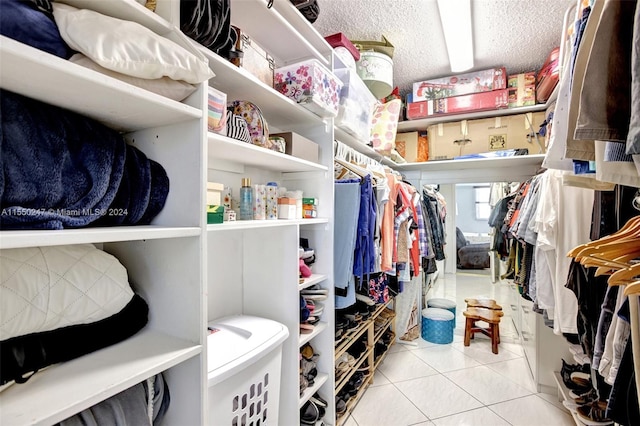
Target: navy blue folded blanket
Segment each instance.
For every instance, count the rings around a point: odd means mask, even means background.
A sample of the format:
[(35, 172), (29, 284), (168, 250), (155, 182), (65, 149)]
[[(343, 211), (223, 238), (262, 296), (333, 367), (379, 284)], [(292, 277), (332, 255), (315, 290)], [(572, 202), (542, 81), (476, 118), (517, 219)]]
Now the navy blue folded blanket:
[(45, 13), (39, 9), (35, 2), (27, 0), (0, 0), (0, 34), (41, 50), (66, 59), (72, 56), (72, 51), (62, 38), (52, 15)]
[(147, 158), (143, 152), (127, 144), (119, 133), (90, 118), (7, 91), (0, 91), (0, 228), (5, 229), (56, 229), (98, 226), (148, 224), (163, 209), (169, 189), (169, 180), (163, 166)]

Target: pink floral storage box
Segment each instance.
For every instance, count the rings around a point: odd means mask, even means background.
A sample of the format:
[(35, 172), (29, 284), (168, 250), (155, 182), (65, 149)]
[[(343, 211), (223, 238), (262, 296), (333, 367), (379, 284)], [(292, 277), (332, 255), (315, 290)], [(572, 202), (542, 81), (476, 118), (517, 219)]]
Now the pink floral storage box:
[(316, 59), (311, 59), (298, 63), (289, 65), (276, 69), (274, 76), (274, 88), (281, 93), (294, 100), (321, 117), (335, 117), (339, 109), (340, 93), (343, 83)]

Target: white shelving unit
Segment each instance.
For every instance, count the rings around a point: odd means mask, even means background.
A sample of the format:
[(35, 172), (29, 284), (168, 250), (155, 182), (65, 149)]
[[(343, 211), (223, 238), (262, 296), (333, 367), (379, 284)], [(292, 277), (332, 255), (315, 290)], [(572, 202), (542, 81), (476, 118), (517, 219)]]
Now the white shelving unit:
[[(122, 133), (126, 141), (163, 166), (170, 180), (170, 190), (164, 208), (149, 226), (107, 227), (54, 231), (0, 231), (0, 249), (94, 243), (117, 258), (126, 268), (132, 287), (149, 305), (149, 321), (141, 331), (119, 343), (69, 361), (50, 366), (36, 373), (27, 383), (10, 386), (0, 394), (0, 425), (54, 424), (161, 372), (170, 388), (171, 403), (165, 418), (167, 424), (205, 424), (207, 416), (205, 327), (206, 323), (206, 219), (204, 207), (206, 164), (206, 84), (199, 85), (194, 93), (182, 102), (173, 101), (122, 82), (7, 38), (0, 37), (0, 87), (93, 118)], [(120, 0), (105, 2), (69, 0), (70, 4), (141, 23), (157, 33), (191, 48), (172, 24), (135, 2)]]
[[(319, 198), (318, 219), (236, 221), (207, 226), (207, 316), (210, 321), (229, 315), (242, 314), (259, 316), (280, 322), (290, 330), (289, 338), (283, 343), (279, 423), (285, 425), (299, 424), (301, 405), (316, 391), (330, 402), (325, 419), (330, 424), (335, 416), (333, 397), (334, 368), (333, 353), (334, 338), (333, 265), (333, 120), (321, 118), (222, 58), (201, 47), (195, 47), (209, 59), (210, 66), (216, 75), (208, 84), (227, 94), (227, 100), (247, 100), (257, 105), (264, 114), (270, 133), (293, 131), (319, 144), (319, 161), (311, 162), (210, 133), (206, 136), (208, 180), (221, 183), (231, 188), (233, 197), (237, 199), (242, 178), (247, 177), (255, 184), (274, 181), (290, 190), (302, 190), (305, 197)], [(276, 2), (269, 10), (265, 0), (232, 1), (232, 24), (237, 25), (273, 56), (277, 67), (307, 59), (317, 59), (332, 69), (332, 49), (290, 2)], [(300, 307), (299, 290), (315, 284), (329, 291), (321, 319), (311, 334), (299, 334)], [(317, 364), (318, 375), (313, 386), (305, 392), (302, 400), (299, 395), (299, 350), (306, 343), (310, 343), (320, 356)], [(300, 285), (298, 251), (300, 238), (307, 238), (317, 260), (312, 266), (313, 275)]]

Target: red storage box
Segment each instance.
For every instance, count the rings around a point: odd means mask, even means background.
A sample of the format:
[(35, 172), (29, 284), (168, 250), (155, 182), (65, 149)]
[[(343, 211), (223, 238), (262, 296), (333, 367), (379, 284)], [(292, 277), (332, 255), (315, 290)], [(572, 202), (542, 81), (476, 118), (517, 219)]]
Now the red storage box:
[(545, 103), (550, 97), (558, 82), (559, 76), (559, 47), (555, 47), (551, 52), (538, 73), (536, 84), (536, 100), (540, 103)]
[(507, 75), (504, 67), (497, 67), (478, 71), (427, 80), (413, 83), (413, 89), (412, 93), (414, 102), (427, 100), (431, 100), (482, 92), (492, 91), (507, 88)]
[(329, 44), (333, 48), (340, 46), (344, 47), (350, 52), (356, 62), (360, 59), (360, 52), (352, 42), (342, 33), (337, 33), (332, 35), (326, 36), (325, 39)]
[(500, 109), (508, 107), (508, 89), (502, 89), (489, 92), (485, 92), (434, 100), (414, 102), (407, 104), (407, 108), (406, 115), (408, 120), (412, 120), (439, 115), (445, 115), (476, 111)]

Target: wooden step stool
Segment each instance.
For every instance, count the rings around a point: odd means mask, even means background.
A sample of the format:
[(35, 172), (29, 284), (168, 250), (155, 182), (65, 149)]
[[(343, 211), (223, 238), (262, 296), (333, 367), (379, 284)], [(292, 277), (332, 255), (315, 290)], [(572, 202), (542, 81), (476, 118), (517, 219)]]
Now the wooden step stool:
[[(498, 344), (500, 343), (499, 328), (500, 319), (503, 315), (502, 310), (498, 310), (483, 308), (470, 307), (462, 313), (466, 318), (464, 340), (464, 346), (469, 346), (471, 339), (476, 332), (480, 332), (490, 337), (492, 346), (492, 351), (494, 354), (498, 354)], [(489, 324), (489, 328), (479, 327), (476, 323), (476, 321), (483, 321)]]
[(467, 308), (473, 307), (476, 308), (483, 308), (502, 311), (502, 307), (496, 303), (496, 301), (492, 299), (481, 299), (469, 298), (464, 300), (467, 305)]

